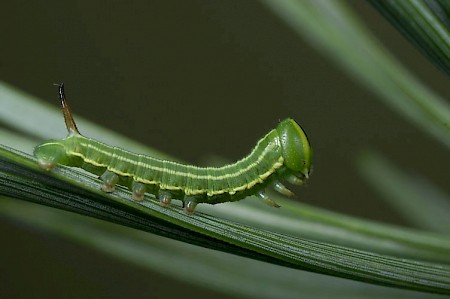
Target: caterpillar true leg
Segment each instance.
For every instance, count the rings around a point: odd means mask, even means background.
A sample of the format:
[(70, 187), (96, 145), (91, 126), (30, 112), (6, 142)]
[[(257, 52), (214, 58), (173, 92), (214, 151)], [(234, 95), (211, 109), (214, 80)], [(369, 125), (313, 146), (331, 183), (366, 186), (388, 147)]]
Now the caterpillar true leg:
[(281, 206), (276, 203), (276, 202), (271, 199), (270, 198), (265, 192), (266, 191), (260, 191), (255, 194), (262, 199), (264, 203), (272, 207), (278, 208)]
[(294, 195), (294, 193), (287, 188), (281, 183), (279, 181), (275, 181), (273, 184), (273, 186), (274, 190), (284, 195), (289, 197), (293, 197)]
[(294, 175), (288, 175), (286, 178), (287, 181), (292, 184), (300, 186), (301, 185), (303, 185), (303, 180)]

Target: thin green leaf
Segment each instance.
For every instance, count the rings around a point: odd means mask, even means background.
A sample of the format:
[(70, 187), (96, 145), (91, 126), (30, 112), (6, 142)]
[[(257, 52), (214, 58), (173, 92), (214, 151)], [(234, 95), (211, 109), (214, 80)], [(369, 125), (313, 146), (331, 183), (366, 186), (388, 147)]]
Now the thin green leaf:
[(296, 299), (300, 296), (306, 298), (329, 298), (332, 293), (334, 298), (386, 298), (440, 298), (441, 296), (377, 286), (304, 271), (300, 271), (240, 257), (179, 242), (104, 222), (61, 211), (30, 204), (12, 199), (1, 199), (0, 204), (0, 214), (4, 217), (30, 225), (34, 230), (39, 229), (47, 233), (53, 233), (96, 249), (104, 253), (130, 262), (139, 267), (162, 273), (168, 276), (217, 291), (221, 291), (235, 297), (239, 295), (252, 298), (277, 298)]
[[(420, 259), (424, 261), (450, 263), (450, 237), (429, 234), (414, 230), (373, 222), (344, 215), (313, 207), (297, 201), (287, 200), (272, 193), (271, 196), (284, 208), (275, 210), (269, 209), (255, 198), (250, 198), (239, 203), (227, 203), (213, 206), (207, 205), (200, 205), (197, 210), (208, 214), (253, 226), (299, 237), (342, 245), (364, 250), (406, 258)], [(11, 133), (0, 130), (0, 140), (8, 140), (10, 145), (11, 138), (16, 140), (15, 145), (20, 149), (29, 150), (35, 145), (25, 138), (19, 138)]]
[(268, 210), (258, 202), (248, 200), (244, 201), (238, 206), (231, 203), (218, 206), (201, 206), (200, 210), (212, 215), (265, 229), (308, 239), (326, 242), (399, 257), (424, 260), (433, 262), (450, 263), (450, 237), (445, 235), (433, 234), (357, 218), (309, 206), (305, 204), (277, 198), (276, 202), (282, 206), (283, 214)]
[(409, 175), (397, 168), (380, 155), (372, 152), (367, 152), (362, 155), (358, 161), (358, 167), (362, 175), (378, 193), (400, 213), (412, 223), (420, 227), (444, 233), (450, 233), (450, 197), (446, 195), (435, 187), (422, 178)]
[[(199, 206), (199, 210), (250, 225), (296, 236), (343, 245), (365, 250), (402, 257), (413, 258), (435, 262), (450, 263), (450, 240), (441, 236), (433, 236), (414, 231), (358, 219), (312, 207), (299, 203), (276, 198), (284, 207), (276, 212), (261, 208), (261, 205), (252, 205), (251, 199), (238, 204), (224, 204), (210, 208), (204, 205)], [(0, 90), (0, 102), (8, 106), (8, 113), (0, 114), (0, 118), (6, 120), (11, 127), (16, 123), (25, 131), (30, 134), (59, 137), (52, 134), (52, 127), (61, 128), (63, 120), (59, 109), (40, 104), (39, 101), (4, 84)], [(158, 156), (158, 153), (109, 131), (81, 119), (81, 125), (88, 128), (88, 133), (100, 136), (102, 140), (134, 150), (153, 154)], [(30, 153), (35, 143), (23, 139), (23, 144), (19, 144), (19, 137), (5, 131), (3, 135), (0, 131), (0, 140), (7, 141), (9, 146), (14, 146)], [(22, 116), (32, 112), (33, 116), (40, 119), (34, 123), (28, 118), (28, 124), (24, 125), (21, 121)], [(66, 133), (64, 129), (60, 133), (63, 137)], [(174, 158), (164, 156), (170, 159)]]
[(41, 172), (32, 158), (0, 147), (0, 194), (43, 204), (75, 212), (190, 243), (280, 265), (373, 283), (437, 293), (450, 294), (450, 267), (441, 265), (397, 258), (316, 241), (312, 241), (268, 231), (225, 220), (201, 213), (191, 216), (185, 215), (179, 207), (163, 208), (154, 200), (147, 200), (142, 203), (132, 202), (130, 191), (120, 188), (113, 194), (105, 194), (99, 190), (99, 182), (91, 177), (65, 167), (58, 167), (49, 174)]
[(343, 1), (312, 0), (264, 0), (265, 3), (300, 35), (309, 39), (311, 43), (324, 52), (347, 70), (357, 79), (377, 93), (385, 102), (420, 128), (433, 136), (440, 142), (450, 147), (450, 106), (440, 97), (427, 88), (392, 57), (382, 45), (374, 39), (358, 18), (349, 9)]
[(450, 22), (448, 15), (449, 11), (445, 11), (446, 8), (437, 1), (433, 0), (424, 1), (410, 0), (397, 0), (391, 1), (381, 0), (368, 0), (381, 13), (401, 32), (430, 59), (443, 71), (450, 76), (450, 31), (449, 33)]
[(8, 147), (14, 148), (31, 155), (33, 153), (33, 149), (38, 143), (37, 141), (20, 135), (17, 133), (11, 132), (10, 130), (4, 129), (0, 127), (0, 140), (5, 143)]

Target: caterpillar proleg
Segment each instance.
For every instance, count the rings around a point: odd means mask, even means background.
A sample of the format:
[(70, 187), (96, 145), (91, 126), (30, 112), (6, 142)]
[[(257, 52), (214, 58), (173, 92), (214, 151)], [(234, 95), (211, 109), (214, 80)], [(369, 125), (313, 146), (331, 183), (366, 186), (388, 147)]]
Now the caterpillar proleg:
[(312, 152), (309, 142), (304, 132), (294, 120), (289, 118), (282, 121), (272, 130), (259, 140), (249, 155), (234, 163), (220, 167), (199, 167), (156, 158), (140, 154), (136, 154), (117, 147), (110, 146), (80, 134), (67, 103), (62, 82), (59, 86), (59, 96), (68, 133), (67, 137), (61, 140), (50, 140), (35, 147), (34, 154), (41, 168), (48, 171), (58, 164), (81, 168), (100, 177), (103, 183), (102, 190), (106, 192), (113, 192), (116, 184), (127, 186), (132, 192), (132, 199), (139, 201), (144, 200), (145, 193), (151, 193), (158, 198), (162, 206), (169, 206), (172, 199), (182, 200), (185, 211), (189, 214), (193, 213), (198, 203), (214, 204), (240, 200), (251, 195), (256, 195), (271, 207), (279, 207), (264, 191), (269, 187), (286, 196), (294, 196), (280, 181), (285, 180), (294, 185), (301, 185), (309, 176), (311, 168)]

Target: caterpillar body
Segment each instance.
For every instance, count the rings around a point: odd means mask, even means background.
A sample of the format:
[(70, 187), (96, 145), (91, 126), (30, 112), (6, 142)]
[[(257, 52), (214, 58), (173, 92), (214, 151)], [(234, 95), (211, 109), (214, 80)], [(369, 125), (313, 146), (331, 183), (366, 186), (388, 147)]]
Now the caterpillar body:
[(145, 193), (151, 193), (158, 198), (162, 206), (169, 206), (172, 199), (182, 200), (185, 211), (189, 214), (193, 213), (198, 203), (216, 204), (231, 201), (237, 201), (251, 195), (257, 195), (270, 206), (279, 207), (264, 191), (270, 186), (283, 195), (290, 196), (294, 194), (279, 181), (284, 180), (296, 185), (301, 185), (309, 176), (311, 168), (312, 151), (305, 133), (295, 121), (289, 118), (280, 122), (277, 127), (260, 139), (250, 154), (235, 163), (220, 167), (200, 167), (173, 162), (130, 152), (120, 148), (110, 146), (80, 134), (75, 123), (65, 97), (63, 83), (59, 87), (59, 96), (66, 125), (69, 133), (67, 137), (61, 140), (51, 140), (35, 147), (34, 154), (41, 168), (48, 171), (58, 164), (81, 168), (100, 177), (103, 182), (102, 191), (113, 192), (116, 184), (127, 186), (132, 192), (132, 198), (139, 201), (144, 199)]

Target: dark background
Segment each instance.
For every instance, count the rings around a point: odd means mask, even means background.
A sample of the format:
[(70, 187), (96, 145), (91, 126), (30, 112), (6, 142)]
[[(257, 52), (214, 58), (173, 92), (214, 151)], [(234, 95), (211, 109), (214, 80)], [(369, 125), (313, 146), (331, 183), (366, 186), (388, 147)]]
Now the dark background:
[[(0, 23), (2, 41), (0, 49), (0, 72), (4, 81), (58, 106), (56, 90), (52, 83), (65, 82), (67, 96), (75, 113), (95, 122), (183, 160), (199, 164), (211, 155), (218, 155), (231, 161), (240, 158), (250, 150), (261, 136), (276, 125), (279, 120), (289, 116), (297, 120), (307, 132), (314, 150), (314, 172), (308, 186), (297, 190), (299, 199), (310, 204), (336, 211), (381, 221), (406, 225), (403, 219), (383, 203), (357, 175), (354, 159), (361, 150), (372, 148), (379, 150), (401, 167), (428, 177), (439, 186), (448, 190), (448, 171), (441, 162), (448, 160), (446, 149), (384, 105), (371, 91), (362, 86), (298, 36), (269, 10), (257, 1), (97, 1), (47, 1), (43, 2), (11, 1), (2, 4)], [(208, 298), (214, 294), (144, 271), (55, 237), (51, 237), (1, 218), (0, 232), (2, 247), (1, 293), (13, 297), (42, 296), (51, 295), (123, 297), (127, 294), (170, 297), (178, 291), (186, 298)], [(360, 1), (349, 1), (351, 5), (364, 20), (373, 33), (417, 76), (441, 95), (449, 94), (448, 79), (437, 70), (367, 3)], [(29, 290), (23, 289), (22, 283), (34, 280)]]

